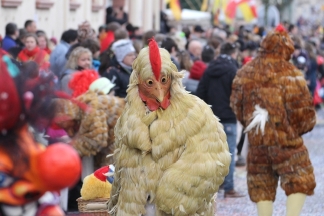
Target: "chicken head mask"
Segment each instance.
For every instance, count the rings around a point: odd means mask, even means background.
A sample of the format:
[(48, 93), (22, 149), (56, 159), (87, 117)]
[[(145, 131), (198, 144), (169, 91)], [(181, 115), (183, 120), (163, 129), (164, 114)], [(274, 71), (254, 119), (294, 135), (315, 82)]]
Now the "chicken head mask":
[(279, 59), (283, 58), (289, 61), (294, 51), (294, 44), (291, 38), (286, 30), (282, 25), (278, 25), (275, 30), (269, 33), (268, 34), (263, 40), (260, 45), (261, 49), (260, 48), (260, 53), (267, 58), (279, 58)]
[[(139, 55), (137, 61), (142, 61), (142, 58), (149, 59), (150, 64), (145, 66), (140, 72), (138, 88), (139, 88), (139, 95), (141, 99), (146, 105), (150, 111), (154, 111), (160, 108), (165, 110), (170, 104), (170, 94), (171, 80), (171, 76), (168, 72), (168, 70), (163, 70), (162, 63), (161, 55), (160, 54), (160, 50), (155, 40), (151, 39), (149, 43), (148, 49), (148, 53), (145, 54), (147, 56)], [(167, 64), (167, 62), (163, 62), (163, 64)]]

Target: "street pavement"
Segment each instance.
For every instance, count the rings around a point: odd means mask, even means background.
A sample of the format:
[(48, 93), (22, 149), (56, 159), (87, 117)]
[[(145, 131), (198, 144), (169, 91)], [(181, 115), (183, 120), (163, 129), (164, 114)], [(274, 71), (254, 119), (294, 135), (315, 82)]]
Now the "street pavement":
[[(324, 216), (324, 111), (323, 109), (318, 112), (317, 124), (313, 130), (303, 136), (304, 141), (309, 151), (310, 156), (315, 172), (315, 176), (317, 185), (315, 189), (315, 194), (312, 196), (308, 196), (304, 205), (301, 216)], [(247, 193), (246, 172), (245, 166), (240, 168), (236, 168), (235, 175), (235, 189), (246, 194), (246, 196), (242, 198), (228, 198), (224, 199), (220, 193), (217, 199), (217, 209), (216, 216), (257, 216), (257, 211), (256, 204), (251, 201)], [(274, 203), (273, 216), (284, 216), (286, 207), (286, 195), (279, 185), (277, 191), (276, 201)]]

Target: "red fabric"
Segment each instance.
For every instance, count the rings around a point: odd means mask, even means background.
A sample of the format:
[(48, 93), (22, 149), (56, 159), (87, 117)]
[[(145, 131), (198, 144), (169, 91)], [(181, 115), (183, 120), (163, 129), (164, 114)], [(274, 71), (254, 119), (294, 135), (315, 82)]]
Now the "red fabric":
[(73, 90), (72, 97), (74, 98), (80, 96), (80, 95), (85, 93), (88, 90), (91, 83), (99, 78), (99, 77), (98, 73), (94, 70), (82, 70), (84, 71), (74, 73), (72, 78), (69, 83), (69, 87)]
[(324, 58), (321, 56), (317, 56), (317, 64), (320, 65), (324, 64)]
[(47, 47), (43, 50), (49, 55), (51, 54), (51, 50)]
[(23, 49), (18, 55), (19, 60), (23, 61), (24, 62), (29, 60), (33, 60), (35, 58), (36, 54), (40, 52), (42, 50), (38, 47), (36, 47), (32, 50), (31, 51), (26, 48)]
[(100, 47), (100, 51), (101, 53), (105, 51), (110, 45), (114, 40), (114, 33), (112, 31), (108, 31), (104, 38), (101, 41)]
[(6, 64), (2, 59), (3, 56), (0, 53), (0, 109), (0, 131), (3, 130), (7, 130), (12, 128), (16, 123), (19, 119), (19, 118), (21, 111), (21, 104), (18, 92), (14, 81), (11, 77), (7, 69), (7, 65)]
[[(225, 13), (229, 18), (233, 19), (235, 17), (236, 13), (237, 6), (243, 3), (248, 3), (248, 5), (250, 0), (230, 0), (226, 6), (225, 11)], [(250, 6), (252, 11), (253, 15), (255, 15), (256, 18), (257, 16), (256, 10), (255, 6), (252, 5)]]
[(0, 56), (5, 55), (9, 55), (6, 51), (1, 48), (0, 49)]
[(161, 68), (161, 58), (159, 48), (157, 43), (154, 39), (150, 39), (149, 42), (148, 47), (149, 45), (149, 57), (153, 73), (156, 79), (159, 80), (160, 76)]
[(59, 126), (54, 122), (53, 121), (49, 127), (52, 129), (56, 130), (63, 129)]
[(207, 67), (207, 66), (204, 62), (200, 61), (195, 61), (193, 65), (190, 70), (190, 74), (189, 78), (197, 80), (200, 80), (204, 72)]
[(316, 88), (314, 94), (313, 101), (314, 105), (317, 105), (322, 103), (322, 99), (319, 94), (318, 91), (320, 90), (321, 86), (320, 82), (318, 80), (316, 83)]
[(102, 174), (105, 174), (109, 172), (109, 166), (105, 166), (103, 167), (102, 167), (98, 169), (94, 172), (94, 176), (100, 180), (105, 182), (107, 178), (105, 175)]
[(49, 68), (49, 63), (47, 60), (48, 55), (45, 50), (42, 50), (38, 47), (37, 47), (30, 51), (25, 48), (18, 54), (18, 60), (22, 61), (23, 62), (30, 61), (34, 61), (38, 64), (41, 69), (45, 69)]

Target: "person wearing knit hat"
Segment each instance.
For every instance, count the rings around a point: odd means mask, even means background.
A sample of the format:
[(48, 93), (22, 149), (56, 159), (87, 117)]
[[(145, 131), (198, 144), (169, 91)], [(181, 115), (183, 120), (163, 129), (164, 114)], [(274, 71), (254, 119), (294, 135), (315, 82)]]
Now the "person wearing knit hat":
[(191, 66), (189, 78), (191, 78), (195, 80), (200, 80), (200, 79), (202, 76), (204, 72), (207, 67), (207, 65), (202, 61), (199, 60), (195, 62), (194, 63), (192, 67)]
[(302, 135), (312, 130), (316, 123), (316, 112), (314, 108), (313, 101), (303, 74), (289, 61), (294, 51), (294, 44), (288, 33), (283, 26), (279, 25), (275, 30), (268, 33), (261, 43), (258, 55), (250, 62), (239, 70), (232, 84), (231, 107), (244, 128), (249, 140), (247, 167), (248, 190), (251, 201), (257, 203), (258, 216), (272, 215), (273, 207), (279, 182), (287, 197), (286, 206), (286, 216), (299, 216), (307, 195), (313, 195), (316, 185), (313, 167), (306, 147), (303, 142)]
[(135, 49), (131, 41), (127, 39), (122, 39), (113, 43), (110, 49), (113, 53), (113, 57), (110, 59), (110, 63), (108, 68), (101, 74), (103, 78), (104, 77), (108, 78), (115, 86), (115, 96), (122, 97), (126, 97), (126, 91), (128, 87), (130, 75), (132, 71), (132, 64), (136, 57)]
[(135, 49), (131, 41), (127, 39), (123, 39), (116, 42), (112, 45), (112, 49), (119, 64), (120, 64), (128, 69), (131, 69), (131, 65), (133, 61), (127, 61), (128, 59), (124, 61), (125, 57), (130, 54), (135, 54)]

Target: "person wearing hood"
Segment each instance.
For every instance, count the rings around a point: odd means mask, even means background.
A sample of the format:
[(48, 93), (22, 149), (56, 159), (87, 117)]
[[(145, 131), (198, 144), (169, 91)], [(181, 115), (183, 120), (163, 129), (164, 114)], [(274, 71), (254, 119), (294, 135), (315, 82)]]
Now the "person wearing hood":
[(113, 56), (110, 62), (109, 66), (101, 75), (109, 79), (115, 86), (115, 96), (125, 98), (127, 94), (126, 91), (128, 87), (129, 81), (130, 76), (132, 71), (132, 65), (136, 57), (135, 49), (132, 43), (129, 39), (122, 39), (113, 43), (111, 47), (111, 51), (113, 52)]
[(235, 163), (234, 159), (236, 146), (236, 126), (237, 122), (236, 117), (230, 106), (230, 100), (232, 84), (238, 68), (238, 64), (236, 60), (238, 53), (238, 48), (236, 45), (227, 42), (221, 46), (220, 56), (210, 62), (201, 79), (197, 88), (196, 95), (210, 105), (214, 114), (219, 118), (224, 127), (230, 152), (232, 156), (229, 173), (225, 178), (222, 188), (224, 189), (226, 198), (235, 198), (245, 196), (235, 190), (234, 189), (234, 175)]

